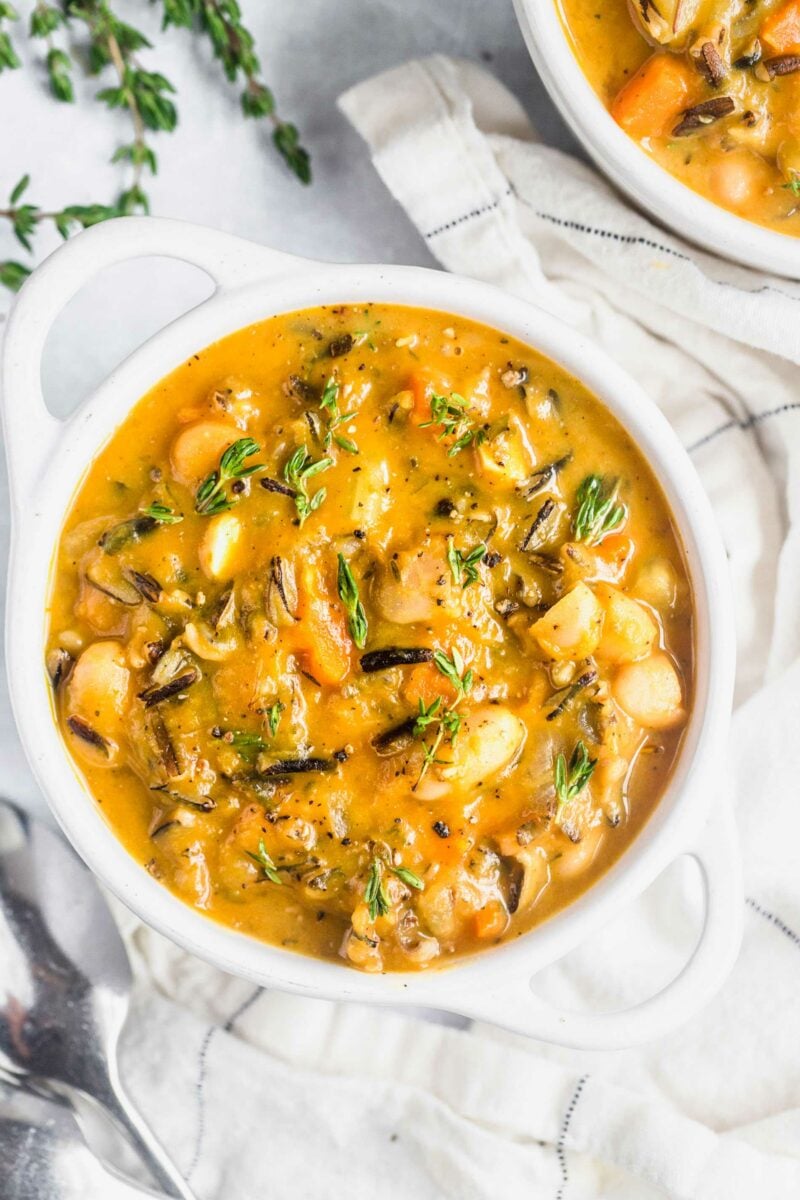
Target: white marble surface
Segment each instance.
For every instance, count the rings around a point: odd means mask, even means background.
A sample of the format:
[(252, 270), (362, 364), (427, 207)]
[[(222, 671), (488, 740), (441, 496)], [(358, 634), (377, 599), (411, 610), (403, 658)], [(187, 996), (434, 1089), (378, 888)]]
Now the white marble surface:
[[(574, 145), (536, 78), (517, 27), (510, 0), (241, 0), (282, 112), (299, 125), (313, 158), (314, 185), (304, 189), (289, 175), (268, 145), (265, 127), (240, 118), (237, 90), (227, 85), (203, 45), (179, 29), (159, 34), (157, 9), (142, 0), (116, 0), (115, 9), (150, 34), (157, 48), (142, 55), (144, 66), (162, 71), (177, 85), (180, 122), (175, 134), (153, 136), (162, 169), (149, 187), (154, 213), (209, 224), (306, 255), (338, 259), (431, 263), (422, 241), (375, 174), (364, 147), (336, 107), (336, 96), (359, 80), (412, 57), (438, 52), (480, 60), (518, 94), (544, 139), (570, 149)], [(108, 162), (114, 147), (129, 136), (125, 114), (108, 114), (90, 100), (97, 82), (81, 81), (77, 106), (57, 105), (47, 93), (35, 52), (18, 33), (16, 39), (27, 69), (0, 75), (0, 196), (6, 195), (24, 172), (32, 176), (28, 198), (44, 207), (111, 199), (124, 176)], [(45, 393), (55, 412), (66, 413), (128, 352), (169, 319), (192, 305), (206, 292), (206, 279), (192, 269), (156, 259), (107, 270), (75, 298), (53, 329), (44, 364)], [(42, 812), (44, 808), (14, 732), (3, 671), (0, 695), (0, 763), (3, 792)], [(5, 563), (8, 506), (4, 478), (0, 495), (1, 561)], [(24, 257), (7, 228), (0, 228), (0, 257)], [(59, 243), (56, 235), (44, 234), (38, 241), (39, 256)], [(20, 0), (25, 24), (33, 1)], [(8, 307), (8, 296), (1, 294), (0, 313)]]

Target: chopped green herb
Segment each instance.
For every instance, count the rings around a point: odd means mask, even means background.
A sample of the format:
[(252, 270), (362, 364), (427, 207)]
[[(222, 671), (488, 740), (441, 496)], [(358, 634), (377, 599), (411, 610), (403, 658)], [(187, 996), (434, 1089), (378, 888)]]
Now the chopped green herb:
[(359, 596), (358, 586), (350, 568), (343, 555), (338, 553), (338, 594), (344, 605), (347, 613), (350, 632), (357, 647), (362, 650), (366, 643), (368, 627), (365, 611)]
[(239, 753), (241, 757), (251, 763), (255, 761), (259, 754), (267, 750), (268, 746), (258, 734), (244, 731), (234, 731), (225, 735), (223, 740)]
[(627, 508), (617, 500), (619, 485), (619, 480), (606, 481), (598, 474), (586, 476), (578, 489), (576, 497), (577, 508), (573, 521), (573, 528), (576, 539), (591, 545), (596, 544), (607, 534), (619, 527), (627, 515)]
[(233, 481), (246, 478), (263, 469), (265, 464), (245, 465), (245, 460), (260, 452), (260, 446), (251, 438), (247, 437), (238, 440), (225, 450), (220, 459), (219, 467), (206, 478), (200, 486), (195, 496), (195, 510), (201, 515), (215, 515), (228, 510), (237, 502), (237, 497), (226, 492), (226, 485)]
[(794, 174), (792, 178), (787, 182), (781, 185), (784, 190), (789, 190), (795, 197), (800, 198), (800, 174)]
[(478, 428), (468, 415), (468, 403), (459, 393), (451, 393), (449, 398), (435, 393), (430, 398), (432, 420), (421, 423), (420, 428), (441, 424), (442, 429), (440, 440), (450, 436), (455, 439), (448, 451), (448, 457), (452, 457), (471, 444), (480, 445), (486, 438), (485, 431)]
[(580, 794), (587, 785), (596, 766), (597, 759), (590, 759), (585, 744), (579, 739), (568, 763), (563, 752), (558, 755), (554, 767), (554, 780), (557, 803), (555, 819), (559, 820), (565, 807)]
[(284, 710), (284, 705), (279, 701), (275, 701), (266, 711), (268, 725), (271, 737), (275, 738), (280, 722), (282, 713)]
[(271, 882), (279, 885), (283, 883), (274, 862), (266, 849), (263, 839), (259, 841), (257, 855), (247, 851), (249, 857), (259, 865), (262, 869), (265, 877)]
[(424, 884), (421, 878), (414, 872), (408, 868), (402, 867), (391, 867), (392, 872), (404, 883), (408, 886), (416, 890), (424, 890)]
[(423, 763), (418, 777), (411, 790), (416, 790), (431, 764), (443, 762), (436, 757), (445, 738), (453, 745), (461, 729), (462, 715), (454, 710), (470, 691), (473, 681), (472, 669), (465, 670), (465, 664), (458, 650), (454, 647), (451, 659), (439, 650), (434, 653), (434, 662), (437, 668), (455, 687), (458, 694), (452, 705), (443, 708), (441, 695), (427, 706), (419, 699), (419, 711), (414, 723), (413, 734), (416, 738), (424, 739), (428, 728), (435, 724), (437, 728), (433, 741), (423, 745)]
[(161, 524), (170, 525), (178, 523), (183, 520), (183, 515), (176, 513), (169, 507), (156, 501), (139, 510), (144, 515), (151, 518)]
[(383, 867), (379, 858), (373, 858), (370, 867), (364, 895), (364, 900), (368, 908), (370, 919), (373, 923), (378, 917), (388, 914), (391, 906), (383, 880)]
[(449, 657), (441, 651), (435, 651), (433, 660), (436, 667), (452, 684), (461, 697), (467, 695), (471, 688), (473, 681), (473, 669), (465, 670), (465, 663), (458, 649), (454, 647), (452, 651), (453, 656)]
[(334, 432), (343, 424), (358, 415), (354, 412), (340, 413), (338, 402), (340, 387), (337, 381), (332, 377), (327, 381), (320, 400), (320, 407), (325, 411), (327, 418), (327, 428), (323, 436), (323, 445), (325, 449), (329, 449), (333, 441), (348, 453), (359, 454), (358, 446), (350, 439)]
[(307, 483), (310, 478), (326, 470), (333, 465), (333, 460), (327, 456), (314, 462), (304, 444), (295, 450), (285, 465), (283, 471), (284, 479), (295, 491), (294, 501), (302, 526), (307, 518), (321, 506), (327, 494), (325, 487), (321, 488), (312, 496), (308, 494)]
[(453, 539), (449, 537), (447, 547), (447, 558), (454, 584), (461, 584), (464, 589), (477, 581), (479, 577), (477, 567), (488, 551), (484, 543), (465, 554), (455, 547)]

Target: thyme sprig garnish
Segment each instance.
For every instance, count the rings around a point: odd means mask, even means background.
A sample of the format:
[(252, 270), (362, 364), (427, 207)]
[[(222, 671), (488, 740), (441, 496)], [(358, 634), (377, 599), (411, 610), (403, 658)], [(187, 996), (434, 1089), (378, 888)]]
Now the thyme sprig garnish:
[(280, 723), (282, 714), (284, 710), (284, 703), (277, 701), (267, 708), (266, 712), (267, 722), (271, 737), (275, 739)]
[(626, 506), (618, 501), (619, 480), (605, 480), (601, 475), (593, 474), (585, 478), (578, 489), (576, 496), (577, 507), (573, 520), (573, 529), (576, 540), (592, 545), (596, 544), (607, 534), (618, 528), (623, 522), (627, 514)]
[(597, 759), (591, 759), (583, 741), (579, 739), (568, 762), (563, 752), (557, 756), (554, 767), (554, 783), (557, 803), (555, 821), (559, 821), (566, 806), (578, 796), (588, 784), (597, 763)]
[[(145, 174), (155, 175), (159, 166), (149, 135), (174, 130), (178, 120), (173, 84), (161, 72), (148, 69), (139, 61), (139, 52), (154, 48), (142, 32), (118, 18), (110, 0), (61, 0), (61, 5), (35, 0), (28, 31), (31, 38), (46, 44), (46, 65), (50, 91), (58, 102), (74, 103), (73, 71), (76, 65), (84, 66), (93, 77), (112, 67), (117, 80), (96, 92), (96, 98), (105, 108), (127, 110), (131, 125), (131, 138), (116, 148), (111, 161), (129, 164), (129, 178), (113, 201), (106, 203), (69, 204), (49, 212), (34, 204), (19, 205), (15, 202), (0, 211), (0, 217), (10, 220), (20, 241), (30, 251), (32, 234), (45, 223), (53, 222), (62, 236), (111, 218), (149, 212), (149, 199), (144, 183)], [(208, 36), (229, 80), (243, 79), (242, 111), (246, 117), (267, 118), (274, 124), (273, 141), (281, 156), (302, 183), (310, 180), (309, 155), (301, 145), (296, 127), (277, 116), (273, 94), (263, 81), (252, 35), (243, 25), (237, 0), (152, 0), (163, 4), (163, 26), (180, 25)], [(10, 35), (10, 25), (19, 20), (19, 13), (7, 0), (0, 0), (0, 72), (22, 66)], [(10, 259), (0, 263), (0, 284), (16, 292), (31, 272), (25, 263)], [(69, 45), (56, 45), (55, 35), (78, 24), (88, 31), (88, 53), (79, 59)]]
[[(436, 667), (454, 687), (457, 693), (452, 705), (444, 706), (442, 696), (436, 697), (428, 706), (420, 697), (418, 713), (413, 728), (413, 736), (423, 740), (423, 763), (417, 779), (412, 787), (412, 791), (416, 791), (430, 766), (444, 762), (437, 757), (445, 737), (453, 746), (461, 729), (462, 717), (456, 710), (461, 701), (468, 695), (472, 687), (474, 677), (472, 669), (467, 669), (459, 650), (454, 647), (450, 657), (440, 651), (435, 651), (433, 660)], [(424, 741), (431, 726), (435, 726), (435, 733), (432, 742)]]
[(309, 479), (333, 466), (333, 461), (329, 456), (315, 461), (309, 454), (307, 447), (303, 444), (295, 450), (285, 465), (283, 471), (285, 481), (294, 491), (294, 501), (301, 527), (311, 514), (317, 510), (324, 501), (327, 494), (326, 487), (321, 487), (310, 497), (307, 486)]
[(343, 555), (338, 553), (338, 569), (337, 584), (339, 596), (345, 606), (351, 635), (357, 648), (363, 649), (366, 643), (368, 625), (365, 611), (359, 595), (358, 586), (349, 565)]
[(275, 884), (282, 885), (282, 881), (278, 872), (278, 869), (267, 850), (262, 838), (258, 845), (258, 852), (254, 853), (247, 851), (248, 856), (258, 865), (260, 866), (266, 879)]
[(229, 731), (223, 735), (222, 741), (229, 745), (247, 762), (254, 763), (260, 754), (268, 750), (268, 745), (259, 734), (245, 731)]
[(374, 923), (378, 917), (384, 916), (390, 911), (391, 905), (383, 878), (383, 864), (379, 858), (373, 857), (369, 869), (364, 895), (364, 900), (368, 909), (370, 921)]
[(239, 480), (243, 480), (264, 469), (264, 464), (244, 465), (247, 459), (260, 452), (260, 445), (248, 436), (237, 440), (225, 450), (220, 459), (219, 467), (202, 482), (195, 496), (195, 511), (201, 515), (216, 515), (232, 508), (238, 501), (239, 497), (235, 491), (225, 491), (228, 484)]
[(266, 119), (273, 125), (272, 142), (289, 168), (302, 183), (307, 184), (311, 181), (310, 155), (301, 144), (297, 127), (279, 117), (273, 92), (264, 82), (253, 36), (242, 22), (239, 4), (234, 0), (161, 0), (163, 11), (163, 27), (172, 26), (197, 29), (209, 38), (216, 58), (220, 61), (226, 77), (231, 83), (242, 80), (241, 107), (246, 118)]
[(800, 174), (794, 173), (792, 178), (783, 184), (781, 185), (782, 189), (790, 191), (795, 198), (800, 198)]
[(330, 448), (332, 442), (350, 454), (359, 454), (358, 447), (354, 441), (335, 432), (339, 427), (346, 422), (353, 419), (357, 414), (353, 412), (341, 413), (338, 404), (340, 386), (334, 377), (330, 377), (326, 384), (319, 402), (321, 408), (326, 413), (327, 427), (323, 436), (323, 445), (326, 450)]
[[(370, 863), (364, 895), (364, 901), (367, 905), (370, 921), (374, 923), (380, 916), (384, 916), (390, 911), (391, 903), (384, 881), (384, 863), (379, 857), (374, 856)], [(409, 868), (388, 864), (388, 870), (394, 874), (405, 884), (415, 890), (424, 890), (424, 882), (418, 875)]]
[(463, 589), (478, 581), (479, 576), (477, 567), (488, 551), (485, 544), (481, 544), (466, 553), (456, 548), (452, 536), (447, 541), (447, 558), (454, 584), (458, 585), (460, 583)]
[(471, 444), (479, 445), (486, 439), (485, 431), (477, 426), (468, 414), (469, 405), (465, 398), (454, 391), (449, 397), (435, 393), (430, 396), (431, 420), (420, 423), (420, 429), (440, 424), (441, 428), (440, 441), (451, 436), (454, 440), (448, 450), (448, 457), (452, 457)]

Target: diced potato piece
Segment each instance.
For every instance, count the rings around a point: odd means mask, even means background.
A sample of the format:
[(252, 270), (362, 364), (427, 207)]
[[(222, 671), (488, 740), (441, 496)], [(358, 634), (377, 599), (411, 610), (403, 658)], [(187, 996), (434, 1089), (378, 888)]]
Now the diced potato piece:
[(194, 490), (218, 466), (221, 456), (241, 435), (236, 426), (228, 422), (213, 420), (205, 420), (186, 426), (178, 435), (173, 443), (170, 454), (170, 460), (173, 474), (180, 483)]
[(667, 729), (680, 723), (685, 718), (681, 684), (676, 670), (670, 658), (664, 652), (656, 652), (647, 658), (623, 665), (615, 677), (612, 688), (614, 697), (625, 712), (643, 727), (653, 729)]
[(400, 624), (411, 624), (430, 620), (436, 615), (457, 610), (458, 595), (454, 593), (446, 558), (446, 548), (443, 538), (441, 541), (422, 548), (400, 552), (393, 561), (391, 569), (385, 569), (376, 590), (375, 599), (380, 612), (387, 620)]
[(523, 427), (517, 418), (513, 415), (509, 418), (508, 427), (494, 437), (478, 446), (476, 455), (481, 472), (492, 482), (513, 487), (529, 477), (534, 469), (534, 456)]
[(423, 779), (415, 793), (424, 800), (438, 799), (454, 789), (466, 790), (479, 786), (490, 779), (510, 763), (522, 747), (526, 734), (526, 727), (521, 719), (503, 706), (484, 705), (477, 708), (466, 718), (449, 754), (442, 752), (440, 757), (449, 761), (432, 769)]
[(637, 596), (664, 614), (672, 609), (677, 597), (677, 577), (674, 567), (668, 559), (659, 557), (650, 560), (643, 565), (637, 574), (633, 587)]
[(234, 513), (226, 512), (210, 519), (198, 551), (198, 557), (201, 568), (208, 578), (215, 580), (223, 580), (231, 578), (237, 549), (241, 540), (242, 528), (238, 517)]
[(605, 609), (602, 636), (596, 650), (597, 657), (613, 663), (631, 662), (646, 657), (651, 651), (658, 635), (658, 627), (654, 618), (641, 603), (609, 585), (602, 584), (597, 587), (597, 594)]
[(94, 642), (85, 648), (76, 663), (69, 681), (67, 710), (70, 714), (79, 716), (100, 733), (115, 732), (127, 706), (130, 687), (130, 672), (127, 665), (124, 647), (116, 640)]
[(531, 627), (531, 631), (546, 654), (555, 659), (582, 658), (594, 652), (601, 638), (604, 615), (603, 608), (591, 589), (582, 581), (558, 601)]

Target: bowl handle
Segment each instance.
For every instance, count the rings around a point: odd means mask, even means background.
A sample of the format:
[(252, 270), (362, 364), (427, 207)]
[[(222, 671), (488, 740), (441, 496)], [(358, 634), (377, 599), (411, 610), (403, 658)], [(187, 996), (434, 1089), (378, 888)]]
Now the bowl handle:
[(678, 975), (656, 994), (629, 1009), (605, 1013), (578, 1012), (559, 1009), (534, 994), (535, 976), (514, 992), (513, 985), (482, 996), (480, 1005), (454, 1004), (458, 1012), (546, 1042), (583, 1050), (620, 1049), (660, 1038), (678, 1027), (712, 999), (730, 971), (738, 955), (742, 930), (743, 896), (739, 848), (733, 815), (727, 802), (718, 802), (715, 812), (704, 831), (701, 842), (682, 853), (695, 859), (701, 871), (704, 904), (703, 923), (692, 955)]
[(2, 385), (2, 415), (14, 504), (24, 503), (53, 452), (62, 424), (46, 408), (41, 385), (41, 362), (47, 336), (57, 316), (75, 293), (103, 268), (137, 257), (159, 256), (182, 260), (205, 271), (220, 290), (286, 273), (297, 266), (299, 259), (221, 232), (175, 220), (131, 217), (111, 220), (80, 233), (47, 258), (24, 284), (9, 315), (4, 342)]

